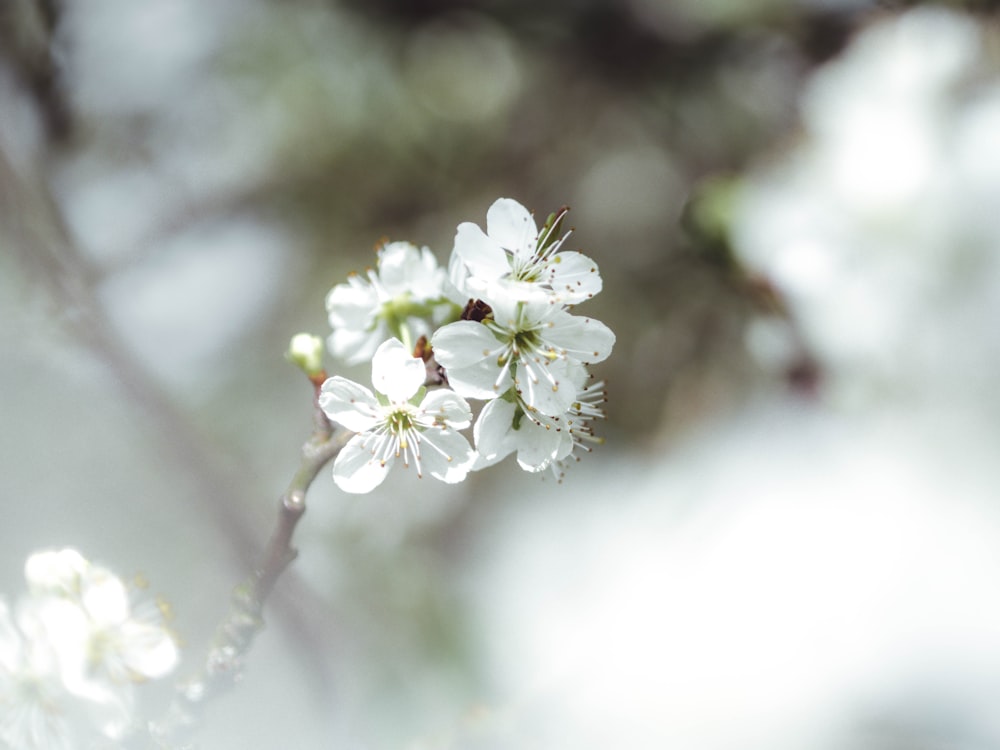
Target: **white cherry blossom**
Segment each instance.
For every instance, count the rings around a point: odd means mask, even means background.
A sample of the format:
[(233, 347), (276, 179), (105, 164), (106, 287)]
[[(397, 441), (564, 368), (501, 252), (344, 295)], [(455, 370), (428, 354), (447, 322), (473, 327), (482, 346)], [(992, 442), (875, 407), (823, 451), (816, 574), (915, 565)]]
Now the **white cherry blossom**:
[(330, 377), (321, 388), (319, 404), (328, 418), (357, 433), (340, 452), (334, 463), (334, 480), (343, 491), (366, 494), (382, 483), (397, 459), (401, 458), (405, 467), (413, 461), (419, 477), (425, 472), (447, 484), (462, 481), (474, 463), (476, 455), (465, 437), (457, 431), (471, 425), (471, 409), (465, 400), (454, 392), (444, 389), (427, 392), (424, 386), (426, 371), (424, 361), (410, 356), (408, 349), (395, 337), (380, 345), (373, 356), (372, 381), (377, 395), (364, 386), (339, 376)]
[(590, 298), (601, 291), (602, 280), (595, 262), (580, 252), (560, 250), (569, 233), (555, 237), (565, 210), (540, 233), (530, 212), (514, 199), (500, 198), (487, 211), (487, 228), (485, 232), (477, 225), (469, 222), (461, 223), (457, 230), (449, 275), (456, 287), (468, 297), (492, 300), (499, 297), (528, 302), (551, 302), (563, 304), (575, 304)]
[(446, 274), (428, 248), (419, 248), (407, 242), (391, 242), (379, 248), (377, 270), (368, 269), (366, 278), (351, 273), (346, 283), (338, 284), (327, 294), (326, 305), (332, 332), (327, 343), (332, 354), (351, 365), (370, 360), (378, 346), (391, 337), (401, 338), (411, 344), (421, 335), (429, 336), (434, 327), (454, 315), (454, 305), (446, 297)]
[(575, 365), (601, 362), (610, 355), (616, 338), (609, 328), (595, 319), (572, 315), (560, 307), (546, 303), (528, 303), (501, 301), (492, 308), (492, 315), (481, 321), (463, 320), (444, 326), (435, 333), (432, 342), (435, 358), (446, 370), (449, 384), (458, 393), (469, 398), (492, 399), (514, 388), (531, 410), (550, 416), (559, 416), (569, 409), (578, 395), (573, 376)]

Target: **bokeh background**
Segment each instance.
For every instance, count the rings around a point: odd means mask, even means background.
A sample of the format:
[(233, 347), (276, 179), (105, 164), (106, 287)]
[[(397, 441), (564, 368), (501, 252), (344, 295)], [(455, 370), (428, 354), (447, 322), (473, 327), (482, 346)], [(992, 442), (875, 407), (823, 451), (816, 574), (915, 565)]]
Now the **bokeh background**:
[[(605, 292), (579, 309), (617, 332), (615, 355), (595, 370), (610, 383), (606, 443), (557, 482), (521, 473), (510, 460), (453, 488), (399, 473), (372, 496), (344, 497), (323, 472), (297, 535), (300, 557), (279, 585), (242, 684), (210, 707), (203, 745), (222, 748), (644, 748), (976, 749), (1000, 746), (1000, 430), (1000, 346), (1000, 34), (994, 2), (919, 3), (854, 0), (469, 0), (217, 0), (2, 0), (0, 21), (0, 590), (16, 598), (24, 559), (35, 549), (71, 545), (122, 573), (141, 572), (172, 605), (185, 656), (177, 677), (195, 671), (230, 595), (263, 546), (310, 423), (310, 386), (282, 357), (292, 333), (328, 333), (323, 300), (330, 287), (374, 262), (374, 247), (386, 238), (430, 246), (445, 262), (458, 222), (480, 222), (496, 197), (513, 197), (543, 215), (567, 203), (575, 230), (569, 242), (600, 263)], [(155, 716), (168, 695), (151, 691), (146, 709)], [(330, 369), (363, 380), (367, 367)]]

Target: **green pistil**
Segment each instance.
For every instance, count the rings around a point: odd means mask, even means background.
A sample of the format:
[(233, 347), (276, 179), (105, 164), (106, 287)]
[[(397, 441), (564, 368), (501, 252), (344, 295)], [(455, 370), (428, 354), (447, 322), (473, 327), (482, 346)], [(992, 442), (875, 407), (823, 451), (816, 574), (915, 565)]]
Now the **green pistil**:
[(512, 345), (513, 351), (522, 352), (533, 351), (538, 348), (540, 341), (537, 331), (532, 329), (520, 331), (514, 334)]
[(399, 435), (404, 434), (415, 427), (411, 415), (407, 411), (401, 410), (397, 410), (390, 414), (387, 421), (391, 431), (395, 434)]
[(523, 409), (520, 405), (517, 405), (513, 416), (512, 425), (513, 430), (519, 430), (521, 426), (522, 421), (525, 416), (525, 413)]

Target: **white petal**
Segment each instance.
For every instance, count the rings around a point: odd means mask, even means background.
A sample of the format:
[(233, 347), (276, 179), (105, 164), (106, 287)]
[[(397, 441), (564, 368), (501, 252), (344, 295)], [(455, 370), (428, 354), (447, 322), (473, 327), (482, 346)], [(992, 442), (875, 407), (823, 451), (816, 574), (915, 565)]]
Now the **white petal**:
[(81, 582), (81, 602), (89, 617), (99, 626), (123, 623), (128, 618), (130, 608), (127, 590), (121, 580), (103, 568), (94, 568), (85, 575)]
[(5, 600), (0, 599), (0, 672), (13, 672), (23, 655), (20, 634), (15, 627), (9, 606)]
[(363, 386), (340, 376), (333, 376), (323, 383), (317, 403), (329, 419), (340, 424), (353, 432), (363, 432), (372, 428), (382, 420), (382, 411), (371, 391)]
[(473, 428), (473, 435), (478, 456), (475, 466), (477, 470), (495, 464), (511, 453), (517, 447), (511, 436), (516, 405), (502, 398), (497, 398), (487, 403), (483, 408)]
[(592, 297), (602, 291), (602, 280), (596, 264), (588, 257), (578, 252), (569, 251), (558, 253), (551, 258), (547, 270), (546, 279), (551, 286), (556, 299), (564, 304), (576, 304)]
[(511, 269), (507, 254), (496, 240), (486, 235), (477, 225), (466, 222), (458, 226), (453, 249), (454, 256), (458, 257), (472, 275), (485, 279), (494, 279), (510, 272)]
[(566, 412), (576, 399), (578, 390), (574, 381), (575, 371), (571, 372), (567, 360), (559, 359), (551, 361), (539, 357), (525, 358), (519, 363), (516, 384), (518, 391), (527, 405), (548, 416), (559, 416)]
[(326, 307), (328, 312), (330, 325), (334, 328), (340, 328), (363, 329), (370, 325), (372, 319), (378, 309), (380, 302), (374, 289), (370, 284), (362, 281), (356, 276), (352, 276), (350, 283), (338, 284), (329, 292), (326, 298)]
[(572, 383), (577, 392), (578, 397), (581, 391), (586, 390), (587, 383), (591, 378), (590, 374), (583, 364), (574, 360), (567, 360), (564, 379)]
[(458, 321), (442, 327), (432, 336), (432, 345), (436, 361), (444, 367), (463, 367), (474, 364), (487, 358), (494, 358), (499, 351), (501, 344), (490, 330), (481, 323), (470, 321)]
[(358, 364), (362, 362), (370, 361), (377, 347), (390, 336), (386, 323), (380, 320), (374, 329), (370, 331), (347, 329), (335, 329), (327, 341), (329, 351), (336, 357), (342, 359), (349, 364)]
[(80, 576), (89, 569), (90, 563), (75, 549), (67, 548), (58, 551), (49, 550), (33, 554), (26, 560), (24, 572), (29, 588), (36, 593), (47, 592), (52, 593), (69, 594), (78, 592)]
[(521, 423), (520, 428), (514, 432), (517, 448), (517, 462), (524, 471), (537, 472), (547, 468), (557, 456), (564, 433), (552, 426), (547, 427), (525, 418)]
[[(522, 321), (533, 321), (553, 313), (552, 306), (548, 304), (547, 299), (536, 303), (523, 304), (516, 296), (502, 291), (496, 295), (485, 300), (490, 304), (495, 322), (499, 325), (511, 331), (522, 330)], [(500, 290), (500, 285), (491, 285), (491, 290)]]
[(410, 281), (410, 288), (412, 293), (416, 298), (424, 300), (437, 299), (446, 295), (445, 286), (447, 275), (444, 269), (439, 267), (437, 259), (428, 247), (423, 247), (420, 251), (420, 263), (412, 269), (413, 277)]
[(394, 456), (389, 453), (384, 462), (374, 457), (371, 448), (365, 446), (366, 435), (355, 435), (339, 453), (334, 463), (333, 470), (334, 482), (345, 492), (357, 494), (368, 493), (383, 482), (394, 461)]
[(391, 242), (384, 246), (379, 254), (378, 269), (378, 276), (386, 290), (393, 298), (397, 295), (412, 291), (412, 286), (414, 279), (420, 276), (422, 271), (420, 253), (416, 246), (408, 242)]
[(455, 429), (463, 429), (471, 424), (472, 415), (470, 406), (462, 397), (450, 390), (440, 389), (428, 393), (420, 404), (420, 414), (417, 420), (422, 424), (444, 423)]
[(529, 211), (518, 202), (507, 198), (500, 198), (487, 211), (487, 234), (504, 248), (513, 252), (519, 257), (529, 257), (534, 254), (537, 232), (537, 228)]
[(123, 624), (121, 631), (123, 642), (123, 651), (122, 656), (131, 672), (146, 678), (153, 679), (164, 676), (172, 671), (178, 662), (178, 650), (175, 642), (163, 627), (139, 621), (133, 619)]
[(494, 360), (483, 360), (470, 366), (447, 368), (446, 373), (449, 384), (454, 391), (465, 398), (471, 399), (488, 400), (494, 398), (510, 389), (513, 384), (512, 376), (509, 370), (505, 372), (500, 369)]
[(504, 300), (514, 303), (518, 302), (537, 303), (547, 303), (557, 300), (554, 292), (537, 282), (522, 281), (508, 278), (501, 278), (489, 283), (487, 288), (481, 297), (492, 302)]
[(392, 338), (380, 345), (373, 356), (372, 367), (372, 383), (377, 392), (386, 395), (392, 403), (402, 403), (408, 401), (422, 386), (426, 378), (426, 369), (423, 360), (414, 357), (398, 339)]
[(553, 318), (551, 327), (541, 332), (544, 345), (553, 347), (561, 353), (585, 363), (594, 363), (602, 361), (610, 355), (616, 338), (613, 332), (605, 325), (596, 319), (560, 312), (558, 316)]
[(421, 469), (435, 478), (448, 483), (455, 483), (464, 480), (475, 461), (476, 454), (464, 436), (452, 429), (436, 427), (421, 431), (419, 443)]

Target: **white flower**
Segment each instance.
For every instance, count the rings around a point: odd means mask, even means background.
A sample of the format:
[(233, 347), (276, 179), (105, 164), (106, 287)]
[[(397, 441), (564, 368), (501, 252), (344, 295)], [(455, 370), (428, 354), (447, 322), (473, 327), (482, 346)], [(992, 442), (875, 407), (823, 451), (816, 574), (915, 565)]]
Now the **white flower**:
[(444, 326), (433, 335), (432, 344), (436, 361), (445, 367), (449, 383), (457, 393), (470, 398), (492, 399), (514, 387), (530, 409), (551, 416), (559, 416), (569, 409), (578, 396), (573, 377), (575, 365), (601, 362), (610, 355), (615, 339), (613, 332), (601, 322), (587, 317), (571, 315), (559, 306), (542, 303), (499, 302), (492, 309), (492, 314), (481, 321), (463, 320)]
[[(579, 388), (578, 398), (565, 413), (555, 418), (535, 412), (512, 390), (485, 405), (474, 426), (474, 438), (479, 458), (475, 466), (477, 470), (494, 464), (516, 451), (518, 465), (525, 471), (536, 472), (551, 468), (558, 479), (562, 477), (563, 461), (571, 456), (575, 449), (591, 450), (585, 443), (600, 443), (604, 441), (594, 436), (589, 422), (605, 417), (600, 405), (605, 401), (603, 382)], [(581, 366), (580, 373), (584, 380), (587, 374)]]
[(367, 493), (382, 483), (396, 459), (401, 457), (405, 467), (413, 460), (419, 477), (425, 471), (435, 478), (448, 483), (460, 482), (465, 478), (475, 459), (475, 453), (464, 436), (457, 432), (471, 423), (471, 410), (465, 400), (452, 391), (444, 389), (426, 392), (423, 386), (426, 376), (425, 364), (421, 359), (412, 357), (400, 341), (392, 338), (378, 347), (372, 361), (372, 381), (378, 396), (365, 387), (339, 376), (332, 377), (323, 384), (319, 398), (319, 405), (330, 419), (357, 433), (339, 453), (333, 467), (334, 480), (343, 491), (355, 493)]
[(119, 740), (133, 722), (133, 683), (166, 675), (177, 663), (177, 648), (155, 609), (144, 615), (132, 611), (128, 593), (122, 581), (106, 569), (92, 564), (73, 549), (36, 553), (24, 565), (30, 594), (18, 604), (16, 624), (4, 602), (0, 602), (0, 739), (16, 748), (75, 748), (100, 737)]
[(594, 261), (577, 251), (559, 251), (569, 233), (557, 239), (553, 236), (566, 212), (561, 212), (540, 235), (530, 212), (517, 201), (501, 197), (488, 210), (486, 232), (473, 223), (465, 222), (458, 226), (449, 273), (451, 280), (467, 297), (484, 299), (492, 304), (495, 298), (506, 298), (521, 301), (573, 304), (587, 300), (602, 290), (602, 280)]
[(445, 297), (446, 274), (427, 247), (420, 249), (407, 242), (393, 242), (381, 247), (378, 254), (377, 270), (368, 270), (366, 280), (355, 274), (350, 275), (347, 283), (337, 285), (327, 294), (326, 303), (330, 324), (334, 330), (327, 342), (331, 353), (352, 365), (370, 359), (379, 345), (394, 335), (412, 344), (421, 335), (429, 336), (435, 324), (441, 323), (454, 307)]
[(37, 617), (53, 638), (64, 670), (64, 680), (71, 689), (84, 695), (95, 678), (121, 684), (161, 677), (173, 670), (178, 658), (177, 646), (155, 607), (133, 613), (128, 591), (121, 579), (105, 568), (89, 563), (74, 549), (36, 553), (28, 559), (24, 568), (30, 591), (35, 596)]

